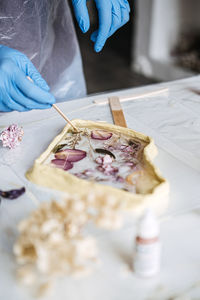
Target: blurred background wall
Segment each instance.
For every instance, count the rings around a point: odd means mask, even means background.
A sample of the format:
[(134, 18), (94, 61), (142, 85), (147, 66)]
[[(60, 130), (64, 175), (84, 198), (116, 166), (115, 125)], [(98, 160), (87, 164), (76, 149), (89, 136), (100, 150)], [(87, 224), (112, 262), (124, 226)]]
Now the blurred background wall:
[(102, 52), (96, 54), (93, 49), (93, 44), (90, 40), (90, 35), (98, 26), (96, 11), (94, 1), (88, 1), (88, 6), (91, 18), (91, 28), (88, 33), (82, 34), (77, 26), (76, 27), (83, 59), (84, 70), (88, 89), (88, 93), (96, 93), (105, 91), (122, 89), (149, 84), (162, 81), (166, 81), (188, 77), (200, 72), (200, 0), (129, 0), (132, 10), (130, 22), (114, 34), (107, 42)]

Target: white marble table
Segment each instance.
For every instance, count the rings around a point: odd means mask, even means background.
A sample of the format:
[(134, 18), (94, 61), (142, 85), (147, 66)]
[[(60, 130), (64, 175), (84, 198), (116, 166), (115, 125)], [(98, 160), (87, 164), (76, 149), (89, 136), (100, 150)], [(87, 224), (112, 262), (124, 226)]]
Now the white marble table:
[[(55, 295), (47, 299), (95, 300), (162, 300), (173, 299), (179, 300), (200, 299), (200, 97), (189, 90), (189, 88), (200, 88), (200, 75), (189, 79), (112, 93), (119, 96), (130, 95), (135, 95), (168, 87), (168, 92), (158, 95), (122, 103), (128, 127), (145, 133), (153, 137), (159, 149), (159, 156), (154, 160), (164, 176), (169, 180), (171, 188), (169, 208), (161, 218), (161, 236), (163, 244), (162, 268), (159, 275), (150, 279), (137, 278), (134, 273), (128, 270), (131, 264), (133, 243), (135, 234), (134, 220), (126, 224), (121, 230), (113, 232), (94, 231), (98, 242), (102, 264), (91, 276), (80, 279), (64, 278), (58, 281)], [(46, 111), (33, 111), (25, 113), (14, 112), (0, 116), (0, 130), (13, 122), (23, 126), (25, 133), (22, 145), (17, 149), (12, 151), (0, 147), (0, 188), (5, 190), (20, 186), (26, 186), (27, 193), (15, 201), (2, 201), (0, 208), (0, 300), (30, 300), (35, 298), (28, 291), (17, 283), (14, 273), (15, 265), (12, 248), (17, 235), (16, 224), (42, 201), (46, 201), (61, 195), (57, 192), (35, 186), (27, 181), (24, 175), (35, 159), (47, 146), (55, 135), (64, 127), (64, 122), (54, 110), (50, 109)], [(109, 94), (103, 94), (58, 105), (71, 119), (76, 118), (113, 122), (108, 105), (97, 105), (93, 103), (93, 99), (106, 98)]]

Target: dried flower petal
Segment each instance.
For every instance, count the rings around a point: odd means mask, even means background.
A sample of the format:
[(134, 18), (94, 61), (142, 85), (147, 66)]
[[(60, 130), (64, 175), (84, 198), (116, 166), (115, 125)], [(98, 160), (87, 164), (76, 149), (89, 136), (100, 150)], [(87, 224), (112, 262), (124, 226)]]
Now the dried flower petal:
[(16, 124), (12, 124), (1, 132), (0, 137), (1, 142), (2, 140), (3, 146), (4, 147), (8, 147), (11, 149), (12, 149), (19, 145), (22, 139), (22, 137), (24, 133), (23, 129)]
[(83, 171), (78, 173), (74, 173), (73, 175), (77, 176), (79, 178), (84, 179), (88, 179), (92, 177), (94, 172), (92, 169), (87, 169)]
[(128, 146), (124, 147), (122, 151), (124, 152), (131, 153), (133, 152), (133, 148), (131, 146)]
[(51, 163), (55, 165), (57, 167), (62, 169), (66, 171), (73, 168), (73, 164), (70, 162), (64, 159), (54, 159), (50, 161), (52, 162)]
[(106, 165), (102, 165), (97, 167), (97, 170), (103, 173), (108, 176), (111, 175), (113, 176), (114, 175), (119, 171), (118, 168), (111, 166), (113, 165), (108, 164)]
[(100, 130), (93, 130), (91, 133), (91, 137), (92, 139), (101, 140), (107, 140), (111, 138), (112, 137), (112, 133), (106, 131)]
[(103, 164), (103, 157), (102, 156), (98, 156), (95, 160), (96, 163), (99, 164)]
[(63, 159), (68, 161), (69, 162), (76, 162), (81, 160), (86, 157), (86, 152), (82, 150), (74, 149), (63, 149), (65, 150), (60, 150), (56, 152), (55, 157), (55, 158), (59, 159)]
[(103, 164), (111, 164), (113, 161), (112, 157), (109, 155), (105, 155), (103, 159)]
[(118, 175), (116, 178), (116, 181), (122, 183), (126, 182), (124, 181), (126, 180), (122, 177)]
[(23, 187), (19, 189), (17, 189), (6, 191), (1, 191), (0, 189), (0, 197), (7, 199), (8, 199), (12, 200), (17, 198), (21, 196), (21, 195), (25, 193), (25, 188)]

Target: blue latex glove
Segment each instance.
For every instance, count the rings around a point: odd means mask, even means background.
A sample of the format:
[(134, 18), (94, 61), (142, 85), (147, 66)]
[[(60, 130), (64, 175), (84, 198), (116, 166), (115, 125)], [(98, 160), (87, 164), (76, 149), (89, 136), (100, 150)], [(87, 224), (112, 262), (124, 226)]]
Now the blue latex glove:
[[(7, 47), (0, 44), (0, 111), (7, 112), (15, 110), (20, 111), (25, 111), (33, 109), (43, 109), (50, 108), (55, 101), (54, 96), (49, 93), (50, 88), (31, 62), (25, 55), (18, 51)], [(32, 79), (34, 83), (33, 83), (25, 77), (28, 76)]]
[[(129, 21), (130, 8), (129, 4), (127, 0), (94, 0), (97, 8), (99, 19), (99, 26), (98, 30), (91, 35), (91, 39), (95, 44), (94, 48), (96, 52), (100, 52), (105, 44), (107, 39), (117, 30)], [(79, 25), (83, 33), (87, 32), (90, 26), (90, 21), (86, 3), (88, 0), (72, 0), (72, 2), (74, 9), (75, 16)]]

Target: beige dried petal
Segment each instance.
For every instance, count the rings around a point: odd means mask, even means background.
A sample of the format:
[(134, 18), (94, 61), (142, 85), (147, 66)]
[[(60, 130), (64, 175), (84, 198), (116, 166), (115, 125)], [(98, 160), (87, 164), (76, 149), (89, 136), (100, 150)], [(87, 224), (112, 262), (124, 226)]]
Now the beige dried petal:
[(35, 247), (33, 245), (29, 244), (21, 244), (21, 246), (18, 240), (18, 245), (17, 243), (14, 247), (14, 253), (16, 254), (18, 262), (21, 263), (30, 262), (34, 262), (36, 259), (36, 254)]
[(58, 276), (65, 274), (74, 274), (85, 275), (92, 270), (91, 266), (97, 261), (97, 250), (95, 238), (87, 237), (82, 237), (81, 232), (83, 227), (89, 220), (93, 220), (97, 225), (106, 229), (118, 228), (121, 224), (121, 218), (118, 214), (119, 204), (112, 198), (102, 193), (97, 196), (89, 194), (87, 199), (79, 199), (79, 197), (73, 198), (69, 198), (61, 202), (54, 201), (50, 202), (45, 202), (25, 220), (19, 224), (20, 236), (14, 247), (14, 251), (17, 261), (26, 265), (31, 265), (34, 271), (39, 273), (37, 275), (38, 280), (44, 277), (47, 278)]
[(18, 242), (14, 244), (13, 251), (16, 256), (18, 256), (22, 254), (22, 247), (19, 241)]
[(80, 224), (80, 226), (85, 224), (86, 222), (87, 224), (88, 219), (88, 215), (84, 214), (80, 214), (82, 215), (77, 216), (77, 219), (73, 221), (76, 222), (79, 226)]
[(75, 267), (72, 273), (73, 277), (78, 279), (79, 278), (85, 277), (91, 274), (93, 270), (92, 268), (84, 266), (80, 266), (76, 268)]
[(54, 230), (59, 230), (60, 228), (60, 222), (59, 224), (58, 220), (54, 219), (49, 220), (45, 221), (41, 227), (41, 232), (45, 234), (49, 234), (50, 233)]
[(93, 238), (89, 237), (82, 239), (80, 239), (74, 242), (74, 249), (76, 256), (76, 260), (80, 262), (85, 263), (85, 260), (89, 259), (94, 258), (97, 256), (97, 251), (96, 242)]
[(47, 249), (42, 245), (41, 245), (37, 247), (37, 262), (36, 260), (38, 270), (42, 273), (47, 273), (49, 270), (49, 257), (48, 253), (49, 254)]
[(25, 230), (29, 224), (29, 219), (28, 221), (27, 219), (22, 221), (18, 224), (18, 228), (19, 232), (21, 232)]
[(104, 215), (100, 215), (97, 219), (96, 217), (95, 224), (98, 226), (105, 229), (117, 229), (121, 227), (122, 225), (122, 221), (123, 221), (121, 216), (119, 215), (111, 214), (106, 216)]
[(73, 201), (71, 207), (75, 212), (83, 212), (85, 210), (85, 206), (86, 207), (84, 202), (80, 200), (75, 200), (77, 201)]
[(78, 227), (76, 224), (69, 224), (65, 226), (65, 231), (66, 229), (67, 234), (69, 237), (73, 237), (77, 235), (80, 231), (79, 225)]
[(50, 295), (53, 291), (53, 283), (49, 281), (41, 284), (40, 285), (38, 289), (37, 288), (36, 296), (37, 298), (41, 298), (45, 297), (50, 296)]
[(22, 266), (24, 267), (20, 267), (17, 271), (17, 274), (16, 275), (18, 280), (25, 285), (32, 285), (34, 282), (35, 284), (36, 278), (34, 271), (33, 273), (32, 267), (28, 266)]
[(55, 244), (62, 243), (64, 242), (64, 238), (61, 232), (54, 232), (52, 233), (51, 233), (48, 239), (48, 241), (49, 243), (54, 245)]

